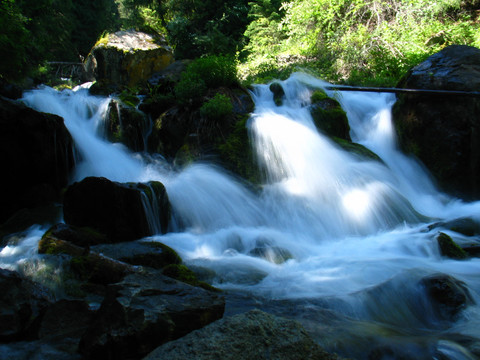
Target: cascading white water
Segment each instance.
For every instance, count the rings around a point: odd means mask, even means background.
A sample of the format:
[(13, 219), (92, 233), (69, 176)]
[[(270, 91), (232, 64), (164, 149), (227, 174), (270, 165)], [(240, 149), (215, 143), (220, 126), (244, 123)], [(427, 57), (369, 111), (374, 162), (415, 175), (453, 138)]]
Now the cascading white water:
[[(376, 336), (400, 338), (419, 337), (422, 341), (411, 341), (424, 356), (436, 351), (457, 359), (474, 359), (473, 355), (459, 345), (446, 340), (452, 334), (470, 336), (479, 341), (480, 308), (476, 305), (468, 307), (457, 322), (437, 329), (434, 319), (422, 315), (422, 292), (418, 284), (423, 277), (435, 273), (449, 274), (466, 283), (475, 302), (480, 303), (480, 260), (455, 261), (441, 257), (435, 238), (439, 230), (429, 230), (424, 222), (426, 218), (449, 219), (465, 216), (480, 217), (480, 203), (465, 204), (438, 192), (428, 175), (418, 163), (402, 154), (397, 148), (389, 111), (395, 99), (392, 95), (331, 92), (348, 114), (353, 140), (371, 149), (382, 159), (383, 163), (352, 156), (315, 129), (308, 107), (312, 88), (322, 88), (327, 84), (304, 74), (296, 74), (282, 83), (286, 95), (282, 106), (276, 106), (267, 85), (257, 86), (253, 95), (257, 107), (249, 122), (249, 130), (261, 164), (268, 176), (259, 193), (252, 193), (220, 169), (206, 164), (194, 164), (178, 172), (172, 171), (164, 161), (145, 161), (140, 155), (128, 153), (122, 146), (107, 143), (98, 137), (96, 128), (107, 106), (106, 99), (88, 96), (86, 89), (59, 93), (47, 88), (26, 93), (23, 99), (29, 106), (63, 116), (82, 157), (74, 178), (78, 180), (86, 176), (104, 176), (116, 181), (162, 181), (166, 187), (177, 223), (182, 225), (169, 234), (151, 237), (176, 249), (188, 263), (207, 267), (215, 271), (214, 284), (225, 289), (245, 292), (264, 301), (282, 300), (302, 304), (308, 298), (310, 310), (322, 308), (343, 316), (339, 327), (353, 326), (350, 332), (342, 328), (343, 342), (336, 331), (324, 345), (334, 350), (344, 351), (349, 356), (361, 356), (351, 348), (363, 349), (369, 345), (357, 343), (362, 334), (369, 339)], [(461, 241), (460, 234), (451, 234)]]

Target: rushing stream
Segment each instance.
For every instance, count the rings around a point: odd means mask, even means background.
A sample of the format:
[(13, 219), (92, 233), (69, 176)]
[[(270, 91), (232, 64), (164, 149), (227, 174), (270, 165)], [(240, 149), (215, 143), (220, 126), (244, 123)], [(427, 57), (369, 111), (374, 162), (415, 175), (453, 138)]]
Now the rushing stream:
[[(395, 100), (394, 95), (379, 93), (331, 92), (348, 114), (352, 139), (376, 153), (383, 162), (363, 158), (346, 152), (315, 129), (308, 107), (312, 88), (324, 88), (326, 83), (303, 74), (296, 74), (282, 83), (286, 95), (282, 106), (276, 106), (267, 85), (257, 86), (253, 93), (256, 106), (248, 125), (260, 165), (267, 176), (260, 192), (254, 193), (220, 168), (199, 162), (182, 169), (174, 169), (162, 159), (130, 153), (122, 145), (109, 143), (98, 136), (109, 100), (88, 95), (88, 89), (58, 92), (46, 87), (26, 93), (23, 100), (31, 107), (62, 116), (75, 141), (80, 157), (73, 180), (79, 180), (87, 176), (103, 176), (115, 181), (144, 182), (157, 179), (165, 184), (173, 209), (173, 224), (182, 224), (181, 228), (173, 225), (169, 234), (150, 237), (175, 248), (188, 264), (209, 269), (209, 281), (227, 292), (227, 314), (255, 306), (281, 315), (298, 318), (326, 349), (351, 358), (385, 359), (389, 358), (454, 359), (476, 359), (467, 348), (480, 347), (480, 306), (471, 304), (453, 321), (442, 319), (432, 313), (420, 280), (436, 273), (448, 274), (466, 283), (474, 303), (480, 304), (480, 259), (454, 260), (441, 257), (436, 240), (439, 228), (430, 229), (427, 224), (470, 216), (480, 221), (480, 203), (464, 203), (437, 191), (429, 175), (421, 165), (398, 150), (389, 111)], [(41, 233), (36, 227), (18, 248), (4, 249), (0, 254), (0, 266), (11, 266), (23, 258), (30, 257)], [(466, 241), (461, 235), (443, 229), (459, 242)]]

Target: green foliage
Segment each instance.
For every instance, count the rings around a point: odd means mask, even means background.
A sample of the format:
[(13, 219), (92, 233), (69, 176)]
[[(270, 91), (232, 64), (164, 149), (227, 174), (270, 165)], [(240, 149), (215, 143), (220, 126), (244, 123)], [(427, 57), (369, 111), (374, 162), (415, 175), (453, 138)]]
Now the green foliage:
[(200, 111), (201, 115), (210, 120), (215, 121), (220, 120), (232, 114), (233, 108), (232, 102), (228, 96), (218, 93), (214, 97), (206, 102), (201, 106)]
[(235, 60), (231, 57), (213, 55), (197, 59), (188, 65), (185, 71), (182, 73), (180, 81), (175, 85), (175, 92), (177, 100), (180, 104), (198, 103), (205, 94), (208, 89), (212, 89), (224, 86), (230, 86), (238, 83), (236, 72), (236, 65)]
[(199, 74), (191, 72), (185, 71), (182, 75), (180, 81), (176, 84), (175, 89), (175, 93), (177, 100), (178, 104), (185, 104), (194, 103), (196, 99), (198, 99), (204, 95), (207, 89), (205, 83)]
[[(478, 20), (478, 11), (480, 7), (478, 0), (444, 0), (433, 2), (428, 2), (417, 0), (297, 0), (284, 3), (279, 10), (284, 14), (278, 27), (278, 20), (273, 21), (268, 14), (260, 14), (249, 26), (245, 34), (251, 42), (245, 47), (255, 49), (248, 57), (249, 68), (254, 72), (265, 63), (276, 63), (286, 55), (302, 56), (313, 61), (310, 65), (320, 70), (321, 76), (328, 80), (377, 85), (394, 85), (408, 69), (449, 44), (479, 45), (480, 24)], [(268, 42), (274, 35), (277, 43), (273, 45)]]
[(16, 79), (20, 77), (27, 67), (27, 47), (29, 43), (28, 31), (26, 30), (27, 18), (21, 14), (21, 10), (13, 0), (0, 0), (0, 23), (2, 24), (0, 32), (0, 47), (2, 50), (2, 58), (0, 62), (0, 78), (12, 79)]

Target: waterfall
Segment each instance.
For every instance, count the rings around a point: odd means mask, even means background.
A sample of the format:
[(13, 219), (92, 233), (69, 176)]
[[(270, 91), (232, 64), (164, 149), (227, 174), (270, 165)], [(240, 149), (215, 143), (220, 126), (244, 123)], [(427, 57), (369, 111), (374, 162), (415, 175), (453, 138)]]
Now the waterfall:
[[(148, 238), (160, 241), (177, 250), (186, 262), (213, 270), (212, 283), (230, 292), (243, 292), (266, 308), (274, 303), (295, 304), (283, 311), (289, 316), (298, 315), (311, 330), (322, 332), (321, 321), (329, 322), (334, 332), (322, 335), (321, 342), (327, 348), (361, 358), (368, 342), (380, 342), (391, 336), (397, 344), (409, 344), (420, 358), (448, 356), (458, 359), (476, 358), (449, 337), (471, 338), (480, 343), (480, 309), (478, 305), (468, 306), (456, 322), (449, 324), (441, 323), (428, 313), (420, 283), (423, 277), (438, 273), (448, 274), (465, 283), (475, 303), (480, 303), (480, 259), (473, 258), (462, 262), (441, 257), (436, 240), (438, 230), (426, 226), (431, 222), (469, 216), (480, 219), (480, 202), (464, 203), (439, 192), (427, 171), (415, 160), (401, 153), (397, 145), (390, 111), (395, 99), (393, 95), (336, 91), (327, 93), (339, 101), (349, 118), (352, 140), (374, 151), (382, 161), (356, 157), (339, 147), (314, 126), (309, 110), (311, 89), (323, 89), (326, 83), (304, 74), (295, 74), (281, 84), (285, 91), (283, 105), (276, 106), (267, 84), (256, 86), (252, 93), (256, 106), (247, 126), (260, 164), (268, 177), (255, 194), (218, 167), (203, 163), (193, 164), (181, 170), (174, 170), (162, 159), (151, 161), (116, 144), (110, 144), (97, 136), (96, 128), (108, 105), (108, 99), (89, 96), (87, 89), (59, 93), (47, 88), (26, 93), (23, 100), (34, 108), (63, 116), (81, 157), (74, 179), (79, 180), (86, 176), (103, 176), (115, 181), (134, 182), (160, 181), (165, 185), (171, 204), (176, 226), (173, 232)], [(450, 232), (459, 242), (472, 240)]]

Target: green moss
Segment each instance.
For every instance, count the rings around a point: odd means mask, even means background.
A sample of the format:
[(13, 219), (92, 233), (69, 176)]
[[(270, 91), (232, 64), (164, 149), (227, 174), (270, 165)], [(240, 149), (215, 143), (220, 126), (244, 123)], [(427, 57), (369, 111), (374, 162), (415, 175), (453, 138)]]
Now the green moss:
[(376, 161), (382, 162), (381, 158), (376, 154), (367, 148), (362, 145), (346, 140), (337, 137), (333, 137), (333, 140), (340, 146), (345, 150), (351, 153), (359, 156), (365, 158), (370, 159)]
[(201, 287), (206, 290), (210, 291), (214, 291), (219, 292), (217, 291), (221, 291), (205, 282), (198, 280), (194, 272), (184, 265), (180, 264), (173, 264), (166, 266), (163, 270), (163, 274), (167, 276), (171, 277), (177, 280), (184, 282), (193, 286)]
[(224, 166), (229, 170), (237, 174), (255, 185), (261, 182), (261, 175), (254, 156), (246, 124), (248, 120), (248, 116), (246, 116), (241, 120), (236, 122), (232, 131), (228, 137), (222, 143), (217, 146)]
[(135, 90), (125, 89), (118, 96), (122, 103), (126, 105), (134, 108), (140, 103), (140, 99), (137, 97), (136, 92)]
[(439, 233), (437, 240), (442, 255), (450, 258), (459, 260), (466, 259), (468, 255), (460, 246), (453, 241), (451, 237), (444, 233)]
[(181, 264), (182, 260), (175, 250), (164, 244), (159, 242), (155, 242), (151, 241), (153, 242), (144, 242), (145, 245), (151, 247), (155, 249), (160, 249), (162, 252), (162, 254), (165, 264)]
[(346, 113), (335, 100), (327, 98), (329, 104), (322, 104), (322, 107), (319, 103), (312, 107), (311, 113), (315, 124), (318, 129), (327, 135), (334, 136), (345, 139), (350, 139), (349, 134), (349, 130), (350, 130)]
[(97, 41), (94, 46), (94, 47), (99, 46), (106, 46), (108, 44), (109, 38), (109, 34), (107, 33), (103, 33), (99, 39)]
[(311, 103), (314, 104), (329, 98), (325, 91), (321, 90), (316, 90), (312, 93), (311, 98)]
[(51, 236), (51, 231), (47, 231), (42, 237), (38, 244), (38, 253), (41, 254), (56, 255), (62, 253), (63, 253), (63, 249), (59, 246), (58, 247), (58, 242), (56, 238), (52, 237)]

